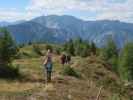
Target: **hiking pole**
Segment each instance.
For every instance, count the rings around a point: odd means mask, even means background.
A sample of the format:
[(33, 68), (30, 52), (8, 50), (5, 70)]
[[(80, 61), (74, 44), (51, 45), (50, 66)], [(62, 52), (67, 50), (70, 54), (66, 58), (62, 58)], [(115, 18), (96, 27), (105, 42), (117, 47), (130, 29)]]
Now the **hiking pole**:
[(43, 75), (42, 76), (44, 80), (45, 84), (46, 82), (46, 77), (45, 79), (46, 75), (46, 70), (44, 66), (45, 65), (40, 65), (40, 67), (42, 71)]
[(97, 96), (96, 100), (99, 100), (100, 98), (101, 92), (103, 88), (103, 86), (101, 86), (97, 95)]

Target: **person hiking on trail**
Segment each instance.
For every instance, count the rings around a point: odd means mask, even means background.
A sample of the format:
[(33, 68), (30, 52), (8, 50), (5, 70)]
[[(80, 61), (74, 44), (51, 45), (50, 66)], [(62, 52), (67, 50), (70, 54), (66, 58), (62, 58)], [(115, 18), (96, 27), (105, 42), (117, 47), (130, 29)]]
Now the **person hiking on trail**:
[(64, 54), (62, 54), (60, 60), (61, 60), (61, 64), (64, 65), (66, 62), (66, 55)]
[(71, 58), (71, 56), (67, 54), (63, 53), (61, 56), (60, 61), (61, 59), (61, 63), (62, 65), (66, 64), (70, 64)]
[(66, 64), (70, 64), (71, 58), (71, 56), (67, 54), (66, 57)]
[(44, 62), (43, 63), (46, 70), (46, 75), (47, 73), (46, 77), (47, 75), (47, 82), (50, 82), (51, 80), (51, 76), (53, 64), (52, 59), (52, 50), (48, 49), (47, 53), (44, 59)]

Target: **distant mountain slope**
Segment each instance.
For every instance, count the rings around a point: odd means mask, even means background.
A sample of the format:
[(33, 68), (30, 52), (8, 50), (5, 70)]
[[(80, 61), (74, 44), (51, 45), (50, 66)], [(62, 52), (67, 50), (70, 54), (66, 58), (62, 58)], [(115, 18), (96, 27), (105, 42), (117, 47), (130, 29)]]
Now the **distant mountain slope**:
[[(15, 25), (8, 26), (7, 28), (11, 33), (14, 38), (15, 38), (18, 43), (22, 43), (35, 42), (53, 42), (57, 43), (65, 41), (64, 38), (66, 38), (62, 36), (63, 34), (64, 33), (60, 30), (56, 29), (51, 29), (44, 26), (38, 23), (32, 21), (28, 21), (30, 22), (27, 22)], [(59, 36), (59, 34), (60, 34), (59, 38), (56, 34), (57, 32)]]
[(0, 27), (5, 27), (10, 25), (14, 25), (26, 22), (25, 20), (21, 20), (13, 22), (1, 21), (0, 23)]
[(70, 16), (65, 15), (63, 16), (51, 15), (49, 16), (41, 16), (31, 20), (31, 21), (20, 23), (21, 24), (11, 25), (7, 26), (7, 27), (17, 41), (17, 42), (22, 43), (28, 42), (31, 41), (44, 41), (58, 43), (62, 43), (72, 38), (75, 38), (80, 37), (85, 40), (92, 41), (93, 41), (99, 46), (105, 45), (108, 38), (110, 37), (114, 38), (113, 39), (119, 47), (122, 47), (126, 41), (133, 41), (133, 24), (129, 23), (126, 23), (118, 21), (111, 21), (107, 20), (97, 21), (84, 21), (80, 19)]
[(10, 22), (2, 21), (0, 23), (0, 27), (7, 26), (11, 24)]

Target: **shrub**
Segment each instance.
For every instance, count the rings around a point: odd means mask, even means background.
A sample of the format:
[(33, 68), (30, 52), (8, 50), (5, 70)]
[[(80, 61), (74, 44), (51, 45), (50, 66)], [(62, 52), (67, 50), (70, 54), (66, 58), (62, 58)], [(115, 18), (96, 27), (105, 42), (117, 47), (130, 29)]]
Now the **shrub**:
[(33, 51), (37, 54), (42, 56), (43, 55), (41, 51), (41, 47), (40, 49), (39, 45), (35, 44), (33, 46)]
[(77, 71), (73, 68), (69, 66), (64, 66), (62, 73), (64, 75), (72, 76), (78, 78), (82, 77), (81, 76), (78, 72), (75, 72)]
[(114, 94), (114, 96), (113, 94), (109, 100), (121, 100), (120, 96), (118, 95), (120, 94)]

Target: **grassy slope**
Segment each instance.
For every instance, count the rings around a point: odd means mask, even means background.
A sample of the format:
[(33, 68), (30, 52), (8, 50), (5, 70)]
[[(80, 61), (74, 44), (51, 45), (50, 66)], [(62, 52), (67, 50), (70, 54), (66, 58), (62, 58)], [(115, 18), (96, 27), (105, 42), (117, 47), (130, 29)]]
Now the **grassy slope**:
[[(55, 54), (54, 59), (54, 71), (52, 79), (52, 83), (48, 84), (45, 83), (45, 78), (44, 80), (45, 75), (43, 72), (43, 68), (41, 64), (41, 61), (42, 57), (38, 57), (38, 56), (31, 57), (19, 59), (15, 61), (14, 62), (15, 65), (19, 65), (21, 73), (25, 76), (23, 79), (19, 80), (13, 80), (15, 81), (9, 80), (0, 80), (0, 100), (33, 100), (33, 98), (36, 100), (95, 100), (97, 95), (100, 88), (101, 87), (103, 87), (101, 94), (100, 100), (129, 100), (126, 94), (126, 91), (122, 90), (123, 88), (120, 81), (119, 77), (114, 73), (108, 69), (104, 61), (101, 60), (97, 57), (90, 57), (86, 58), (74, 57), (72, 60), (72, 64), (71, 66), (82, 75), (82, 78), (80, 79), (68, 76), (62, 76), (60, 73), (62, 69), (62, 67), (59, 63), (59, 56)], [(23, 48), (20, 50), (22, 51), (32, 55), (35, 54), (32, 50), (31, 46)], [(120, 99), (116, 98), (118, 97), (122, 99)]]

